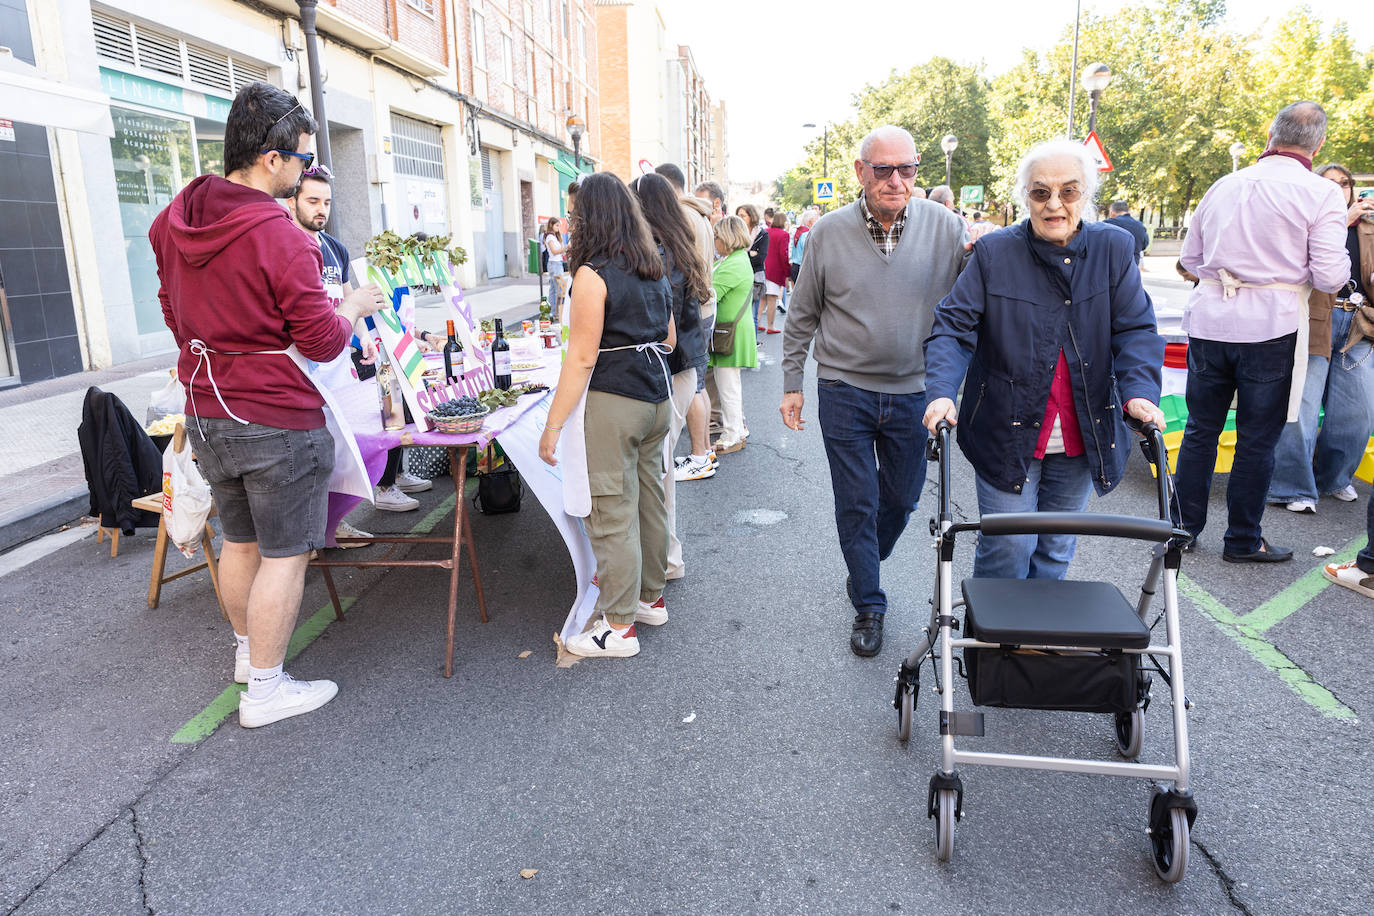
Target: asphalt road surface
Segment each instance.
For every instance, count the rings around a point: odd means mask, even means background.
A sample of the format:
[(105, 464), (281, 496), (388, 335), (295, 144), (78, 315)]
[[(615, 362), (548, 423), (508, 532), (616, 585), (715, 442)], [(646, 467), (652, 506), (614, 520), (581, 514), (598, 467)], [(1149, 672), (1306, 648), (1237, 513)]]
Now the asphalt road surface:
[[(780, 336), (764, 341), (772, 363), (744, 377), (749, 446), (722, 459), (718, 476), (679, 488), (688, 577), (668, 587), (669, 624), (643, 630), (641, 656), (556, 668), (553, 640), (573, 595), (573, 570), (551, 522), (531, 497), (518, 515), (473, 518), (492, 622), (479, 624), (464, 569), (454, 678), (441, 678), (445, 578), (439, 570), (344, 573), (339, 590), (353, 599), (346, 620), (329, 624), (288, 667), (296, 676), (336, 678), (341, 694), (320, 711), (251, 732), (202, 714), (230, 684), (233, 646), (203, 572), (167, 585), (157, 611), (144, 605), (152, 537), (124, 539), (118, 559), (87, 538), (0, 579), (0, 812), (0, 905), (15, 913), (878, 913), (915, 912), (1368, 913), (1374, 905), (1374, 769), (1366, 721), (1374, 706), (1365, 647), (1374, 603), (1314, 579), (1314, 545), (1350, 550), (1362, 534), (1367, 486), (1353, 505), (1324, 500), (1316, 517), (1269, 510), (1265, 534), (1298, 550), (1295, 563), (1260, 568), (1221, 562), (1221, 487), (1200, 552), (1186, 558), (1182, 619), (1198, 816), (1187, 877), (1174, 887), (1156, 879), (1145, 831), (1150, 784), (1118, 778), (966, 768), (966, 810), (951, 863), (937, 863), (925, 789), (938, 760), (937, 701), (927, 675), (910, 745), (898, 743), (891, 703), (894, 672), (924, 625), (935, 563), (925, 523), (934, 501), (930, 487), (883, 576), (891, 603), (885, 650), (877, 659), (856, 659), (846, 646), (851, 621), (811, 378), (803, 434), (786, 431), (778, 420)], [(987, 709), (987, 735), (964, 746), (1114, 757), (1111, 717)], [(1148, 563), (1144, 545), (1084, 539), (1071, 575), (1113, 581), (1133, 597)], [(1122, 487), (1090, 509), (1152, 515), (1153, 484), (1138, 454)], [(1159, 686), (1147, 717), (1144, 760), (1169, 761), (1168, 696)], [(416, 513), (359, 519), (368, 530), (409, 530), (453, 493), (445, 478)], [(958, 458), (953, 492), (961, 513), (976, 516), (971, 471)], [(328, 605), (318, 572), (308, 576), (303, 622)], [(961, 543), (956, 568), (967, 575), (972, 543)]]

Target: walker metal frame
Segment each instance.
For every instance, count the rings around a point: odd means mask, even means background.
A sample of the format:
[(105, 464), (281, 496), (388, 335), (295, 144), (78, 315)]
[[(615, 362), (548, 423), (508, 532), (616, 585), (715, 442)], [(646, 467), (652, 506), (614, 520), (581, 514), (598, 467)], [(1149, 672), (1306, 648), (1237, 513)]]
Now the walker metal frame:
[[(1133, 424), (1146, 457), (1157, 470), (1159, 519), (1088, 513), (1051, 512), (986, 515), (976, 522), (953, 522), (950, 503), (950, 426), (943, 422), (927, 445), (927, 459), (939, 463), (939, 515), (930, 521), (938, 559), (931, 617), (922, 642), (900, 666), (893, 704), (897, 711), (899, 739), (908, 741), (918, 695), (921, 664), (930, 658), (940, 697), (939, 726), (941, 745), (940, 764), (928, 787), (927, 814), (936, 820), (937, 857), (944, 862), (952, 856), (954, 825), (963, 815), (963, 785), (957, 769), (959, 765), (996, 766), (1140, 778), (1173, 783), (1168, 789), (1155, 787), (1148, 822), (1154, 868), (1165, 882), (1178, 882), (1187, 868), (1190, 829), (1198, 812), (1189, 784), (1190, 762), (1186, 713), (1192, 705), (1185, 694), (1177, 585), (1183, 547), (1190, 537), (1172, 522), (1173, 492), (1162, 433)], [(1145, 710), (1150, 701), (1150, 676), (1139, 673), (1139, 698), (1134, 712), (1115, 714), (1118, 750), (1126, 760), (1115, 761), (960, 750), (954, 738), (983, 735), (983, 714), (954, 711), (956, 650), (1008, 648), (997, 644), (953, 635), (961, 623), (954, 613), (966, 603), (953, 597), (953, 555), (956, 536), (969, 531), (994, 535), (1055, 533), (1130, 538), (1156, 542), (1135, 611), (1151, 632), (1162, 616), (1166, 639), (1161, 645), (1151, 636), (1147, 647), (1118, 650), (1138, 657), (1141, 668), (1158, 674), (1169, 687), (1175, 752), (1173, 764), (1133, 763), (1141, 748)], [(1017, 649), (1082, 652), (1092, 647), (1018, 644)], [(1147, 617), (1161, 581), (1165, 610), (1152, 621)]]

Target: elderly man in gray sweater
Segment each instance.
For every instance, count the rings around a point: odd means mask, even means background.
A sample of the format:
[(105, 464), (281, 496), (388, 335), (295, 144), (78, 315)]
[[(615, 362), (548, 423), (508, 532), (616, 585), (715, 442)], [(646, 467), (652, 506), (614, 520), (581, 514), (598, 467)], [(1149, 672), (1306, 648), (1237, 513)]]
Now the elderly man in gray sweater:
[(874, 130), (862, 142), (854, 168), (863, 189), (860, 199), (822, 218), (812, 231), (791, 301), (783, 342), (784, 393), (779, 411), (790, 430), (803, 430), (803, 370), (814, 339), (820, 424), (831, 471), (838, 539), (848, 571), (847, 592), (856, 613), (849, 645), (855, 654), (870, 657), (880, 652), (887, 598), (880, 585), (879, 562), (889, 556), (919, 498), (925, 477), (923, 410), (925, 405), (923, 343), (931, 328), (935, 304), (949, 292), (969, 253), (965, 221), (940, 204), (911, 198), (918, 162), (911, 134), (891, 124)]

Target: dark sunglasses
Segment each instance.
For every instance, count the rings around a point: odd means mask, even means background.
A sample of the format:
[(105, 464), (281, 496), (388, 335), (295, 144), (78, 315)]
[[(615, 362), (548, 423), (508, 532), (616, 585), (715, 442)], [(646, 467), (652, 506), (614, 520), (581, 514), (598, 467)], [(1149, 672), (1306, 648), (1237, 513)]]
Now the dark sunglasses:
[[(1060, 201), (1067, 204), (1075, 202), (1082, 196), (1081, 190), (1075, 187), (1069, 187), (1058, 190), (1058, 196)], [(1042, 188), (1036, 188), (1028, 190), (1028, 197), (1038, 203), (1047, 203), (1054, 194), (1050, 189)]]
[(871, 169), (875, 177), (880, 180), (887, 180), (895, 170), (903, 179), (910, 179), (915, 177), (919, 164), (913, 163), (894, 165), (878, 165), (864, 160), (865, 164)]
[(266, 154), (270, 152), (277, 152), (282, 155), (299, 159), (304, 163), (303, 168), (304, 171), (310, 171), (315, 158), (315, 154), (311, 153), (302, 154), (289, 150), (277, 148), (260, 150), (260, 154)]

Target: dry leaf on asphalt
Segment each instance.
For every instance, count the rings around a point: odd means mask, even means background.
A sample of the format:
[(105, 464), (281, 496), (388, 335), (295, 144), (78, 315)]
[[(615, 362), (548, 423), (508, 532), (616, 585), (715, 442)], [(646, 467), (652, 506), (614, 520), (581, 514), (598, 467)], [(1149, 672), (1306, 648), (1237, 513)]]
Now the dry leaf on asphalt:
[(520, 871), (520, 877), (523, 879), (529, 879), (534, 877), (538, 873), (538, 869), (525, 868)]
[(531, 650), (525, 650), (518, 654), (518, 659), (523, 659), (527, 658), (532, 654)]
[(566, 650), (559, 634), (555, 633), (553, 639), (557, 648), (557, 653), (556, 666), (560, 668), (568, 668), (582, 660), (582, 657), (572, 653)]

